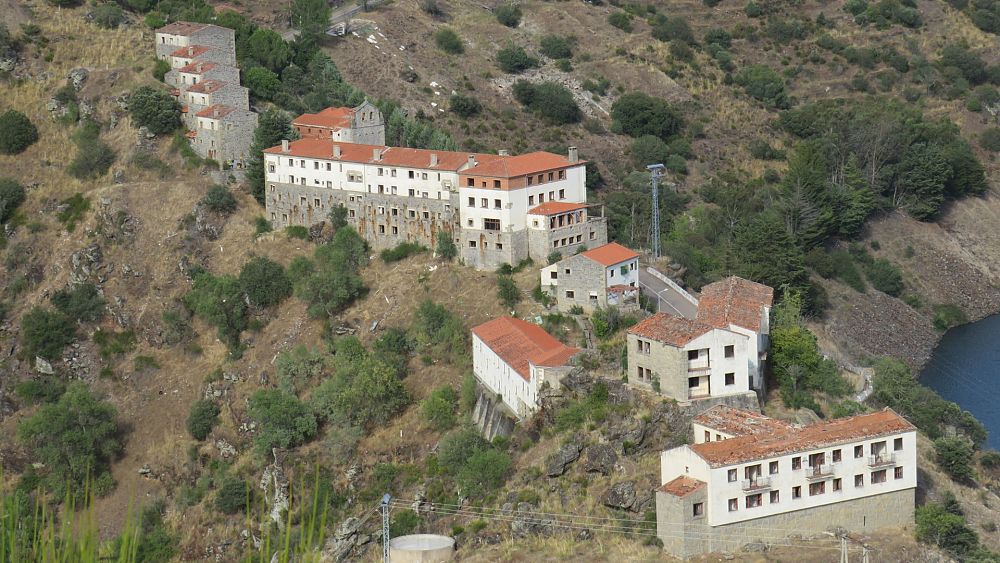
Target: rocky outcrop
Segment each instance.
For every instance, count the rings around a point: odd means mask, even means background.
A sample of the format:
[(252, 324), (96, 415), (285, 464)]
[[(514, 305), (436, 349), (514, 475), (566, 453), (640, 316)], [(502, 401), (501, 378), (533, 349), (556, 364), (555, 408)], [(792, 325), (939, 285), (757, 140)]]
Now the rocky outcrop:
[(587, 448), (583, 468), (588, 472), (596, 472), (605, 475), (609, 475), (614, 468), (618, 460), (618, 457), (613, 447), (607, 444), (594, 444)]
[(634, 481), (624, 481), (613, 485), (605, 492), (601, 499), (602, 504), (608, 507), (623, 510), (631, 510), (636, 501), (637, 497), (636, 486)]
[(550, 459), (547, 465), (546, 472), (547, 476), (552, 477), (558, 477), (565, 473), (569, 465), (579, 459), (583, 446), (578, 443), (571, 441), (560, 448)]
[(97, 283), (103, 283), (105, 280), (101, 272), (103, 268), (103, 254), (100, 246), (96, 244), (91, 244), (84, 248), (72, 253), (70, 257), (71, 263), (71, 268), (69, 278), (70, 284), (80, 284), (88, 282)]
[(539, 514), (535, 505), (525, 502), (518, 502), (515, 509), (512, 503), (506, 503), (501, 508), (501, 514), (512, 518), (511, 523), (511, 533), (516, 538), (523, 538), (536, 535), (547, 536), (551, 535), (555, 529), (555, 521), (550, 517)]
[(67, 77), (75, 91), (80, 91), (83, 87), (84, 83), (89, 75), (89, 71), (83, 68), (75, 68), (69, 72), (68, 77)]
[(259, 487), (263, 492), (264, 499), (269, 507), (269, 515), (272, 521), (280, 527), (282, 526), (283, 518), (289, 507), (289, 483), (281, 465), (282, 452), (276, 448), (271, 451), (275, 462), (265, 468), (259, 482)]

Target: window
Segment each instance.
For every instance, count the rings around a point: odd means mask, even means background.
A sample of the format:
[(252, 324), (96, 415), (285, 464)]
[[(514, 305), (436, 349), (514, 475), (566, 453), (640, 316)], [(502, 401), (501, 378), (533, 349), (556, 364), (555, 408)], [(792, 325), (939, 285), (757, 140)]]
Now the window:
[(692, 517), (700, 517), (704, 515), (704, 508), (703, 503), (693, 503), (692, 508)]
[(699, 386), (699, 378), (697, 377), (689, 377), (688, 382), (689, 388), (695, 388)]
[(834, 478), (832, 484), (832, 490), (835, 491), (841, 491), (842, 487), (842, 479), (840, 478)]
[(384, 174), (384, 169), (382, 168), (378, 168), (377, 171), (377, 175), (379, 176), (383, 176)]
[(575, 296), (575, 292), (572, 290), (567, 290), (566, 293), (566, 297), (570, 299), (574, 298)]
[(559, 198), (560, 200), (565, 199), (565, 191), (564, 189), (560, 189), (559, 192)]
[(494, 199), (494, 207), (495, 209), (499, 209), (502, 207), (500, 199)]
[(319, 163), (318, 161), (314, 161), (314, 169), (317, 170), (319, 169)]
[(553, 181), (554, 177), (554, 173), (549, 171), (547, 175), (548, 181)]
[[(468, 207), (475, 207), (475, 198), (473, 197), (469, 197), (468, 200)], [(413, 191), (414, 190), (411, 190), (411, 196)]]
[(728, 509), (731, 513), (738, 510), (738, 499), (734, 498), (728, 500)]
[(481, 208), (487, 208), (488, 206), (488, 198), (481, 198)]
[(688, 352), (688, 359), (689, 361), (693, 360), (697, 360), (699, 355), (699, 351), (697, 350), (691, 350), (689, 351)]
[(596, 232), (592, 231), (589, 234), (589, 239), (592, 240), (596, 240)]
[(390, 228), (393, 235), (398, 235), (398, 227), (394, 226)]
[(886, 470), (880, 470), (871, 473), (871, 484), (884, 483), (886, 480)]
[(326, 165), (326, 171), (330, 171), (332, 170), (331, 163), (327, 162)]
[(408, 192), (408, 196), (410, 197), (414, 197), (415, 195), (415, 190), (413, 189), (409, 189)]
[(724, 354), (726, 358), (732, 358), (735, 356), (734, 349), (734, 345), (727, 345), (724, 349)]
[(770, 496), (769, 500), (770, 504), (775, 504), (779, 502), (780, 496), (779, 491), (775, 490), (776, 491), (770, 491), (769, 497)]
[(729, 469), (728, 472), (728, 482), (735, 482), (737, 479), (737, 470), (735, 469)]
[(409, 171), (408, 172), (408, 177), (411, 179), (415, 179), (415, 172), (411, 170)]
[(779, 470), (779, 462), (777, 461), (771, 461), (769, 464), (769, 474), (772, 475), (778, 474)]
[(391, 211), (391, 215), (394, 216), (398, 216), (398, 208), (392, 208)]
[(801, 469), (801, 457), (793, 457), (791, 461), (791, 467), (793, 470), (797, 470)]
[(857, 474), (854, 478), (854, 486), (857, 488), (863, 487), (864, 483), (863, 474)]
[(483, 221), (484, 230), (500, 231), (501, 227), (500, 220), (498, 219), (484, 218)]
[(825, 481), (818, 482), (809, 484), (809, 496), (815, 496), (820, 495), (825, 493)]
[(528, 200), (529, 205), (533, 206), (534, 204), (534, 197), (533, 195), (529, 195)]
[(749, 495), (745, 499), (745, 504), (746, 508), (754, 508), (762, 506), (762, 494), (758, 493), (757, 494)]
[(470, 187), (474, 187), (475, 185), (475, 180), (472, 178), (468, 178), (467, 181), (467, 186)]
[[(423, 180), (427, 180), (428, 178), (428, 176), (426, 172), (425, 172), (421, 174), (421, 179)], [(438, 174), (439, 180), (440, 178), (440, 174)]]
[(903, 439), (901, 438), (895, 438), (894, 441), (894, 445), (893, 447), (894, 451), (899, 451), (903, 449)]
[(314, 206), (315, 208), (319, 208), (320, 206), (320, 199), (318, 198), (314, 198)]
[[(704, 441), (707, 442), (711, 442), (711, 434), (709, 431), (705, 431), (704, 434)], [(640, 370), (642, 369), (641, 367)]]
[(502, 243), (496, 243), (496, 246), (497, 250), (502, 250), (503, 248), (503, 247)]
[(735, 383), (735, 373), (726, 373), (725, 376), (725, 385), (734, 385)]
[(268, 166), (268, 171), (272, 173), (276, 172), (275, 171), (275, 165), (272, 163), (271, 162)]
[(469, 243), (469, 247), (472, 248), (476, 248), (477, 246), (477, 244), (475, 240), (470, 240)]
[(792, 489), (792, 497), (793, 499), (797, 499), (801, 498), (801, 486), (794, 486)]
[(854, 458), (856, 459), (864, 457), (863, 448), (862, 444), (854, 447)]
[(895, 467), (894, 470), (894, 478), (897, 479), (902, 479), (903, 477), (903, 467)]
[(390, 176), (392, 177), (396, 177), (397, 175), (397, 170), (395, 169), (391, 169), (390, 172)]
[(501, 188), (501, 181), (499, 180), (494, 180), (493, 182), (493, 186), (496, 190), (497, 189)]
[(538, 200), (539, 204), (543, 203), (545, 202), (545, 198), (544, 194), (539, 194), (538, 196)]
[(385, 225), (379, 225), (379, 234), (385, 234)]
[(349, 210), (349, 216), (350, 218), (354, 218), (355, 216), (355, 210), (351, 209), (353, 210)]
[(303, 159), (301, 160), (300, 161), (300, 168), (305, 168), (306, 161)]
[(527, 176), (527, 185), (529, 186), (533, 185), (533, 177), (531, 176)]

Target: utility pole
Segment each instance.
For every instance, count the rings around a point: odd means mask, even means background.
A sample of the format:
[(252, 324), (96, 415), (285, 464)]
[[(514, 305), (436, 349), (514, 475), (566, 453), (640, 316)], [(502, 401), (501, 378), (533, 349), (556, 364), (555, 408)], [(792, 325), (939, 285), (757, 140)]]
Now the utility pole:
[(382, 522), (383, 532), (382, 536), (383, 542), (383, 563), (389, 563), (389, 506), (391, 498), (390, 494), (386, 493), (382, 498), (381, 504), (382, 514)]
[(847, 540), (846, 536), (841, 536), (841, 563), (849, 563), (848, 552), (848, 547)]
[(651, 247), (652, 257), (655, 262), (660, 256), (660, 213), (658, 199), (659, 180), (665, 175), (664, 170), (664, 165), (659, 163), (646, 166), (651, 175), (652, 187), (652, 214), (650, 232)]

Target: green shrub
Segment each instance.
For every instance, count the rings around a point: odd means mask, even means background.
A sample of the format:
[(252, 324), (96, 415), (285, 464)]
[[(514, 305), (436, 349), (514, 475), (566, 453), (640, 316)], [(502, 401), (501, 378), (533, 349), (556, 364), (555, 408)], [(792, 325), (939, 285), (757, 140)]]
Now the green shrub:
[(656, 163), (664, 163), (671, 154), (670, 146), (658, 137), (651, 135), (644, 135), (633, 140), (629, 147), (629, 153), (634, 165), (638, 168), (644, 168), (646, 165)]
[(310, 316), (317, 317), (335, 314), (362, 295), (366, 289), (358, 272), (361, 266), (368, 263), (368, 244), (351, 228), (338, 228), (330, 242), (316, 247), (313, 259), (292, 260), (290, 271), (295, 267), (299, 271), (290, 277), (294, 282), (296, 296), (308, 303)]
[(4, 178), (0, 178), (0, 223), (5, 223), (12, 219), (15, 212), (24, 201), (26, 196), (24, 188), (19, 183), (12, 179)]
[(761, 160), (783, 160), (786, 154), (782, 151), (774, 148), (767, 142), (761, 139), (754, 139), (749, 146), (749, 150), (752, 157)]
[(500, 300), (508, 310), (513, 310), (516, 305), (521, 299), (521, 293), (512, 277), (507, 275), (501, 275), (497, 277), (498, 292), (498, 296)]
[(682, 130), (684, 125), (681, 113), (673, 107), (664, 99), (650, 96), (640, 92), (633, 92), (622, 96), (612, 105), (611, 116), (614, 121), (613, 127), (632, 137), (641, 137), (645, 135), (653, 135), (667, 142)]
[(563, 257), (561, 251), (555, 250), (550, 253), (547, 257), (547, 261), (549, 265), (554, 264), (562, 260)]
[(967, 526), (965, 519), (962, 515), (949, 510), (941, 504), (935, 503), (929, 503), (917, 508), (915, 512), (916, 530), (916, 536), (919, 541), (936, 545), (949, 553), (962, 559), (976, 549), (980, 543), (976, 532)]
[(265, 217), (259, 216), (254, 219), (254, 239), (273, 230), (271, 223)]
[(874, 288), (896, 298), (901, 294), (904, 287), (902, 275), (900, 269), (884, 258), (877, 258), (868, 263), (863, 264), (866, 276)]
[(210, 187), (206, 194), (201, 200), (201, 204), (211, 211), (224, 215), (228, 215), (235, 211), (237, 204), (235, 198), (230, 191), (225, 186), (216, 184)]
[(732, 35), (724, 29), (720, 28), (713, 28), (706, 32), (703, 38), (704, 43), (711, 45), (714, 44), (724, 49), (728, 49), (731, 47), (732, 39)]
[(234, 514), (246, 512), (249, 506), (252, 505), (253, 490), (245, 480), (234, 477), (227, 477), (223, 482), (217, 493), (214, 504), (216, 510), (225, 514)]
[(607, 21), (612, 26), (629, 33), (633, 31), (632, 16), (626, 12), (622, 11), (616, 11), (609, 15)]
[(151, 71), (154, 78), (160, 82), (165, 82), (165, 74), (171, 70), (170, 63), (166, 61), (161, 59), (157, 59), (153, 66), (152, 71)]
[(411, 256), (427, 251), (427, 248), (418, 243), (410, 242), (401, 242), (395, 247), (390, 249), (386, 249), (380, 252), (380, 257), (384, 262), (389, 263), (400, 261)]
[(543, 35), (540, 41), (540, 50), (541, 54), (551, 59), (567, 59), (572, 58), (575, 40), (570, 37), (561, 36), (553, 34)]
[(121, 7), (113, 2), (107, 2), (97, 6), (90, 14), (92, 20), (97, 26), (108, 29), (114, 29), (124, 22), (124, 13)]
[(416, 513), (411, 510), (402, 510), (394, 515), (390, 521), (389, 530), (389, 537), (392, 538), (411, 534), (416, 531), (422, 519)]
[(68, 232), (73, 232), (78, 221), (82, 220), (83, 216), (90, 208), (90, 198), (84, 196), (80, 193), (77, 193), (72, 196), (62, 201), (60, 205), (65, 207), (57, 214), (57, 218), (64, 226)]
[(468, 333), (461, 319), (446, 308), (429, 300), (425, 300), (419, 306), (415, 314), (410, 330), (419, 352), (447, 359), (452, 363), (456, 363), (462, 359), (468, 348)]
[(93, 122), (84, 122), (74, 135), (74, 141), (77, 146), (77, 154), (67, 167), (67, 173), (76, 178), (84, 180), (97, 178), (106, 174), (116, 159), (116, 155), (112, 148), (102, 141), (99, 136), (100, 132), (99, 126)]
[(955, 326), (967, 323), (968, 319), (963, 310), (956, 305), (952, 304), (941, 304), (934, 306), (934, 310), (933, 323), (936, 329), (943, 331)]
[(307, 227), (300, 225), (290, 225), (285, 228), (285, 232), (288, 237), (303, 240), (308, 240), (310, 235), (309, 234), (309, 230)]
[(571, 92), (561, 84), (550, 81), (534, 84), (519, 79), (514, 85), (513, 92), (516, 99), (531, 111), (539, 115), (548, 122), (555, 124), (566, 124), (578, 122), (581, 118), (581, 112)]
[(183, 299), (184, 304), (193, 314), (201, 317), (209, 324), (217, 328), (219, 339), (226, 343), (231, 353), (236, 353), (240, 346), (240, 335), (247, 327), (247, 306), (244, 300), (244, 291), (237, 277), (229, 275), (216, 277), (206, 272), (201, 272), (194, 275), (194, 284), (192, 289)]
[(668, 41), (682, 43), (690, 45), (697, 44), (694, 35), (686, 19), (680, 16), (674, 17), (669, 17), (658, 14), (654, 21), (651, 33), (653, 37), (661, 41)]
[(279, 264), (264, 257), (253, 257), (242, 267), (239, 277), (239, 283), (243, 291), (247, 296), (251, 304), (260, 307), (268, 307), (279, 304), (292, 294), (292, 285), (283, 267)]
[(67, 387), (67, 383), (59, 377), (43, 375), (39, 377), (20, 382), (14, 386), (14, 390), (18, 397), (33, 403), (56, 403), (65, 392)]
[(120, 356), (133, 351), (136, 345), (136, 338), (133, 330), (127, 330), (120, 332), (110, 331), (100, 328), (94, 332), (92, 339), (97, 346), (102, 359), (109, 359), (116, 356)]
[(315, 436), (317, 429), (317, 421), (310, 409), (293, 395), (277, 389), (262, 389), (255, 392), (249, 399), (248, 414), (259, 426), (254, 439), (255, 450), (262, 455), (269, 455), (273, 447), (289, 448), (298, 446)]
[(962, 437), (941, 437), (934, 441), (936, 463), (951, 477), (958, 482), (967, 483), (972, 482), (974, 475), (971, 464), (973, 459), (974, 450), (968, 440)]
[(474, 428), (468, 427), (454, 431), (442, 438), (439, 448), (438, 463), (444, 472), (454, 477), (464, 495), (477, 497), (494, 490), (502, 486), (510, 472), (512, 464), (509, 454), (499, 450), (482, 438)]
[(983, 453), (979, 461), (980, 465), (985, 469), (995, 469), (1000, 467), (1000, 452), (992, 450)]
[(518, 5), (511, 3), (505, 3), (495, 7), (494, 14), (498, 22), (507, 27), (511, 28), (515, 28), (519, 26), (522, 16), (522, 11)]
[(18, 154), (22, 152), (38, 140), (38, 131), (25, 114), (16, 110), (11, 109), (0, 115), (0, 154)]
[(26, 359), (32, 360), (37, 356), (51, 361), (59, 358), (63, 350), (76, 337), (76, 329), (73, 321), (61, 313), (36, 306), (23, 316), (21, 320), (21, 347), (22, 353)]
[(104, 314), (105, 301), (100, 295), (94, 283), (87, 282), (60, 290), (54, 293), (51, 299), (54, 306), (62, 313), (72, 320), (80, 322), (94, 322), (100, 320)]
[(983, 148), (992, 152), (1000, 152), (1000, 128), (996, 127), (992, 127), (985, 130), (981, 135), (979, 139), (979, 143)]
[(436, 250), (436, 254), (442, 258), (449, 261), (453, 259), (457, 256), (457, 248), (449, 232), (443, 231), (438, 231), (437, 235)]
[[(341, 338), (337, 342), (340, 346), (335, 355), (337, 366), (337, 376), (323, 381), (313, 392), (310, 398), (310, 406), (317, 415), (327, 420), (346, 420), (359, 427), (367, 428), (386, 423), (410, 402), (410, 396), (400, 380), (399, 366), (366, 352), (357, 340)], [(342, 349), (345, 343), (355, 349), (353, 353)]]
[(497, 52), (497, 63), (499, 68), (505, 72), (516, 74), (523, 72), (525, 70), (539, 66), (539, 61), (532, 57), (530, 57), (524, 49), (515, 45), (509, 45)]
[(325, 372), (327, 364), (324, 354), (318, 351), (309, 349), (300, 345), (289, 351), (279, 353), (274, 362), (276, 374), (278, 379), (279, 387), (292, 395)]
[(791, 106), (783, 80), (777, 72), (765, 65), (757, 64), (744, 68), (734, 76), (734, 82), (743, 87), (745, 92), (753, 98), (765, 103), (771, 107), (779, 109), (786, 109)]
[(191, 436), (200, 441), (205, 439), (215, 426), (217, 425), (220, 412), (219, 406), (213, 401), (209, 399), (200, 399), (193, 404), (186, 420), (186, 427)]
[(464, 52), (464, 47), (461, 40), (455, 31), (449, 28), (443, 28), (434, 33), (435, 44), (443, 51), (450, 54), (460, 54)]
[(181, 108), (179, 102), (164, 89), (142, 86), (133, 91), (129, 99), (129, 112), (138, 126), (145, 126), (152, 134), (164, 134), (169, 133), (179, 128), (181, 124)]
[(466, 96), (458, 94), (454, 94), (450, 97), (449, 104), (449, 108), (451, 112), (463, 118), (467, 119), (475, 116), (481, 113), (482, 107), (477, 98), (470, 96)]
[(449, 385), (443, 385), (434, 390), (424, 401), (422, 405), (422, 411), (425, 418), (433, 427), (439, 431), (444, 431), (454, 426), (456, 419), (455, 411), (457, 400), (457, 396), (453, 388)]

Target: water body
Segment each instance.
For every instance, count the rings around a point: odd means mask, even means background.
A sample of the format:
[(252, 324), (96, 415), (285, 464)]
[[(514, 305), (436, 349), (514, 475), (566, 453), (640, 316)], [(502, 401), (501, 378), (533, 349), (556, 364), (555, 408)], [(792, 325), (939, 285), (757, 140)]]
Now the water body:
[(984, 424), (989, 432), (988, 446), (1000, 450), (1000, 315), (993, 315), (980, 321), (951, 329), (946, 333), (934, 352), (931, 360), (920, 375), (921, 383), (936, 391), (944, 398), (954, 402), (971, 413)]

